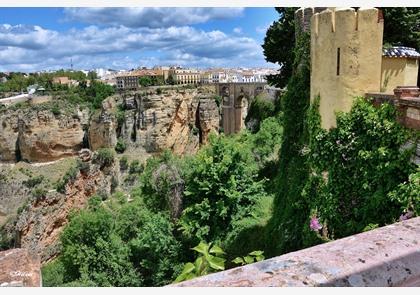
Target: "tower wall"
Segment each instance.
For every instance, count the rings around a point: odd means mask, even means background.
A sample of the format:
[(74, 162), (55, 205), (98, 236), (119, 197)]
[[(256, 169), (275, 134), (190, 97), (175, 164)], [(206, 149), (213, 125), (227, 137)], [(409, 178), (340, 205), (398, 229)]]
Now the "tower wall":
[(383, 30), (383, 21), (380, 11), (374, 8), (368, 9), (360, 9), (356, 12), (353, 8), (329, 9), (314, 14), (311, 18), (311, 101), (320, 94), (320, 110), (322, 127), (328, 129), (336, 125), (335, 111), (349, 111), (355, 96), (362, 96), (367, 92), (380, 92)]

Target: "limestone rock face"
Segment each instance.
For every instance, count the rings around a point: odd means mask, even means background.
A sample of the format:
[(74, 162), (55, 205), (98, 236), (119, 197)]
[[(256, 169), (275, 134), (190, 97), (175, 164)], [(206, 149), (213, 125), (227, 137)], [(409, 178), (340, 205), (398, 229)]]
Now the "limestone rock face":
[(38, 256), (30, 253), (27, 249), (21, 249), (18, 248), (0, 252), (0, 287), (41, 287), (41, 271), (40, 260)]
[(41, 162), (57, 160), (64, 157), (76, 155), (83, 146), (84, 131), (79, 117), (61, 116), (57, 118), (49, 111), (41, 111), (36, 113), (30, 112), (26, 118), (19, 118), (19, 130), (18, 143), (20, 154), (22, 159), (32, 162)]
[(17, 160), (25, 160), (31, 162), (47, 162), (74, 155), (83, 147), (84, 132), (83, 127), (86, 122), (87, 111), (82, 111), (78, 110), (76, 113), (55, 115), (49, 110), (22, 109), (16, 110), (7, 110), (0, 115), (0, 161), (5, 162), (13, 162)]
[(0, 161), (5, 162), (14, 162), (16, 159), (16, 147), (18, 136), (19, 129), (18, 124), (19, 117), (21, 112), (6, 112), (1, 114), (0, 127)]
[(211, 131), (217, 132), (220, 122), (219, 109), (214, 99), (211, 99), (204, 97), (200, 98), (199, 107), (199, 115), (198, 113), (200, 127), (201, 137), (201, 143), (205, 145), (208, 141), (208, 137)]
[[(192, 89), (165, 89), (158, 94), (152, 91), (148, 93), (140, 92), (112, 96), (103, 101), (101, 110), (90, 116), (88, 110), (82, 111), (78, 109), (70, 113), (55, 114), (49, 109), (26, 108), (20, 109), (7, 109), (0, 112), (0, 162), (12, 162), (23, 160), (33, 163), (40, 162), (48, 162), (75, 155), (83, 148), (88, 146), (94, 151), (100, 148), (114, 148), (118, 139), (123, 140), (128, 147), (145, 153), (158, 153), (168, 148), (177, 154), (196, 152), (201, 143), (207, 143), (209, 131), (213, 130), (217, 132), (220, 119), (218, 108), (210, 91), (199, 88)], [(117, 110), (122, 107), (125, 111)]]
[[(74, 210), (78, 210), (86, 207), (89, 198), (97, 193), (104, 193), (109, 195), (111, 191), (114, 178), (118, 179), (118, 175), (117, 170), (114, 166), (101, 170), (99, 166), (91, 161), (85, 163), (84, 168), (77, 173), (75, 180), (67, 183), (64, 194), (53, 191), (48, 193), (45, 197), (34, 199), (23, 211), (20, 215), (15, 227), (15, 229), (18, 234), (18, 242), (20, 247), (29, 249), (31, 253), (39, 254), (43, 263), (52, 259), (59, 253), (59, 236), (65, 226), (68, 222), (70, 212)], [(87, 152), (81, 154), (81, 158), (85, 156)]]
[(126, 109), (124, 113), (124, 121), (117, 129), (117, 134), (130, 148), (140, 148), (149, 153), (155, 153), (167, 149), (171, 150), (177, 154), (182, 154), (195, 152), (199, 147), (201, 142), (207, 142), (208, 133), (212, 130), (218, 131), (220, 117), (217, 106), (210, 93), (205, 94), (201, 93), (199, 89), (188, 89), (179, 91), (171, 90), (166, 90), (161, 94), (142, 94), (138, 93), (124, 99), (124, 105)]
[(90, 122), (89, 130), (88, 134), (89, 138), (89, 145), (92, 150), (96, 150), (100, 148), (114, 148), (117, 141), (116, 132), (116, 127), (115, 116), (103, 109), (101, 113), (93, 116)]
[(17, 180), (4, 177), (4, 174), (0, 173), (0, 227), (7, 219), (7, 217), (16, 212), (19, 207), (24, 203), (31, 197), (30, 190), (26, 186), (22, 185), (22, 181)]

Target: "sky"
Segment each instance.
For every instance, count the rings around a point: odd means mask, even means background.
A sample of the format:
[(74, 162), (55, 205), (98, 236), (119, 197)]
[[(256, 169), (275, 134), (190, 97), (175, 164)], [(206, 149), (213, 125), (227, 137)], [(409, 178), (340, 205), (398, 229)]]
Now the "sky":
[(125, 69), (137, 68), (142, 66), (151, 67), (157, 65), (176, 65), (201, 68), (214, 67), (264, 67), (277, 68), (274, 64), (265, 62), (261, 45), (267, 29), (272, 22), (278, 19), (278, 14), (274, 8), (184, 8), (96, 8), (0, 8), (0, 71), (18, 71), (29, 72), (46, 70), (69, 69), (72, 61), (74, 69), (83, 69), (88, 70), (98, 68)]

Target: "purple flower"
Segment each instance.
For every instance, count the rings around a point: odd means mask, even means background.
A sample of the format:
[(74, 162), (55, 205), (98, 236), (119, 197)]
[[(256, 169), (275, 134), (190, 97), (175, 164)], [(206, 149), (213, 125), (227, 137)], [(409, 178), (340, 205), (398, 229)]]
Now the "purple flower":
[(401, 215), (399, 219), (401, 221), (403, 221), (411, 218), (412, 216), (413, 218), (413, 213), (412, 211), (408, 211), (407, 213)]
[(316, 231), (320, 231), (318, 230), (322, 229), (322, 225), (319, 222), (318, 218), (315, 216), (313, 216), (310, 221), (310, 226), (311, 230)]

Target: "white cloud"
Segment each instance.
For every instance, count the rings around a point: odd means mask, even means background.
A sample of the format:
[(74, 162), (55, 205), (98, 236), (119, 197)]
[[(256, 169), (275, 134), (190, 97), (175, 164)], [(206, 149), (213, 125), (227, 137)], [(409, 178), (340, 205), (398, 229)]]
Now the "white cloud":
[(132, 28), (148, 27), (153, 28), (176, 26), (182, 26), (202, 23), (216, 19), (227, 19), (237, 17), (243, 15), (244, 8), (208, 8), (204, 7), (192, 8), (142, 8), (138, 7), (122, 8), (101, 8), (66, 8), (64, 11), (66, 20), (71, 21), (77, 21), (89, 24), (118, 26), (120, 25)]
[(242, 28), (240, 27), (235, 27), (233, 30), (233, 32), (237, 34), (241, 34), (242, 32)]
[(91, 26), (80, 29), (72, 29), (66, 32), (59, 32), (42, 28), (38, 26), (13, 26), (7, 25), (0, 25), (0, 71), (22, 70), (26, 71), (46, 69), (68, 68), (71, 57), (76, 68), (112, 67), (117, 68), (132, 68), (137, 66), (141, 63), (151, 63), (150, 66), (157, 64), (172, 64), (191, 65), (203, 67), (215, 65), (220, 66), (233, 66), (254, 64), (258, 65), (265, 64), (260, 46), (254, 39), (241, 36), (227, 34), (217, 30), (205, 31), (186, 26), (180, 27), (154, 28), (129, 28), (124, 26), (103, 28)]
[(261, 34), (265, 34), (269, 27), (270, 27), (271, 23), (267, 23), (267, 24), (261, 26), (257, 26), (256, 28), (256, 32)]

